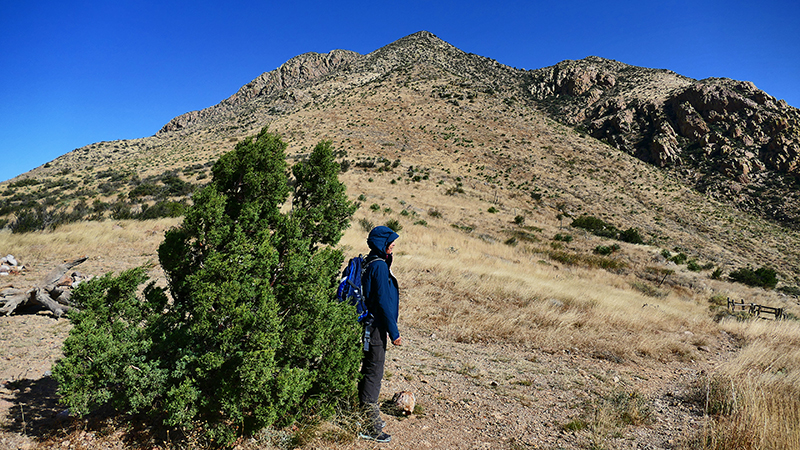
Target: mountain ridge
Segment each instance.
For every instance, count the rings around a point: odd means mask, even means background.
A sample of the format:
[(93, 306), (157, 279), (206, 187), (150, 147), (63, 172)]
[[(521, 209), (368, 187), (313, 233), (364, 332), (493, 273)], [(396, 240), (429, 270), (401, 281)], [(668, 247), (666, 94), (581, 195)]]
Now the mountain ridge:
[[(461, 195), (530, 215), (594, 215), (643, 231), (655, 244), (688, 249), (705, 258), (730, 265), (773, 263), (785, 269), (787, 278), (796, 277), (799, 241), (790, 229), (800, 210), (790, 173), (779, 172), (764, 163), (748, 173), (750, 179), (739, 179), (745, 163), (756, 165), (766, 153), (745, 154), (742, 146), (728, 152), (740, 159), (724, 160), (723, 145), (736, 115), (725, 109), (734, 104), (756, 109), (760, 95), (767, 112), (754, 111), (767, 119), (779, 117), (785, 106), (743, 83), (733, 86), (750, 96), (725, 88), (741, 97), (724, 97), (701, 87), (734, 82), (693, 80), (668, 70), (642, 68), (593, 56), (527, 72), (458, 49), (428, 32), (417, 32), (365, 55), (345, 50), (298, 55), (272, 71), (264, 73), (215, 106), (176, 117), (153, 136), (134, 140), (97, 143), (70, 152), (26, 175), (43, 181), (24, 190), (54, 208), (72, 208), (76, 198), (93, 199), (101, 204), (126, 203), (135, 213), (160, 200), (157, 196), (137, 194), (150, 185), (163, 186), (176, 175), (189, 183), (204, 184), (210, 162), (265, 126), (285, 137), (290, 158), (301, 158), (321, 139), (331, 140), (340, 153), (340, 162), (356, 169), (344, 174), (354, 193), (375, 191), (361, 177), (397, 183), (411, 183), (402, 189), (431, 189), (447, 195)], [(792, 150), (794, 109), (784, 119), (788, 128), (756, 128), (768, 142), (784, 135), (788, 150)], [(485, 218), (453, 209), (452, 223), (465, 229), (477, 229)], [(667, 108), (689, 102), (701, 113), (672, 117)], [(80, 178), (81, 188), (47, 190), (43, 186), (73, 183)], [(0, 199), (15, 208), (24, 203), (8, 193)], [(502, 233), (506, 225), (494, 221), (485, 232)], [(706, 150), (705, 141), (718, 159), (699, 158)], [(425, 204), (414, 207), (419, 214), (438, 206)], [(111, 207), (99, 211), (99, 217), (112, 217)], [(726, 228), (736, 222), (743, 237)], [(380, 161), (398, 161), (395, 167), (380, 166)], [(375, 173), (373, 167), (387, 167), (387, 171)], [(741, 137), (753, 131), (743, 126)], [(708, 164), (694, 165), (692, 157)], [(769, 223), (755, 220), (754, 213)]]

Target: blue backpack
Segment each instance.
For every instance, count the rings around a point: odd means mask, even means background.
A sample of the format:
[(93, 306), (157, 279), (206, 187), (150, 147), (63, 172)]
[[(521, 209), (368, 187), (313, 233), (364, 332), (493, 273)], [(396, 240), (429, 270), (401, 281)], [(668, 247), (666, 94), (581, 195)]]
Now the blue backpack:
[(362, 278), (369, 264), (379, 258), (375, 257), (368, 260), (361, 255), (350, 259), (347, 266), (343, 272), (337, 291), (336, 297), (339, 302), (346, 302), (352, 306), (356, 306), (357, 317), (357, 321), (365, 326), (364, 347), (364, 351), (368, 351), (369, 347), (370, 331), (370, 327), (374, 320), (373, 315), (369, 312), (366, 304), (366, 300), (363, 295)]

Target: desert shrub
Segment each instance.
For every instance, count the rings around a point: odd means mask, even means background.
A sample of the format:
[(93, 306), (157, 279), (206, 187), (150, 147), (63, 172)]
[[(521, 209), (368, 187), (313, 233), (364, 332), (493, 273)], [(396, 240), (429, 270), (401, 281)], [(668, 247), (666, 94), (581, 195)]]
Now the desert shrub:
[(397, 219), (391, 219), (386, 222), (385, 226), (386, 226), (392, 230), (399, 233), (402, 229), (403, 227)]
[(559, 233), (554, 236), (554, 240), (568, 243), (572, 241), (573, 240), (573, 236), (568, 234), (563, 234)]
[(359, 225), (363, 231), (367, 232), (371, 231), (374, 227), (374, 224), (369, 220), (365, 218), (362, 218), (358, 220), (359, 224)]
[(620, 249), (619, 245), (615, 244), (611, 245), (612, 246), (600, 245), (596, 246), (594, 250), (593, 249), (593, 253), (600, 255), (609, 255), (619, 250)]
[(721, 268), (717, 268), (711, 273), (710, 278), (717, 280), (718, 280), (721, 278), (723, 271)]
[(15, 212), (15, 219), (9, 225), (10, 230), (14, 233), (23, 233), (48, 229), (52, 229), (60, 224), (65, 223), (66, 217), (63, 212), (54, 208), (48, 208), (44, 206), (38, 206), (34, 207), (29, 207), (21, 208)]
[(9, 188), (14, 188), (30, 186), (34, 186), (40, 184), (40, 181), (36, 179), (32, 178), (26, 178), (15, 182), (8, 185)]
[(374, 203), (370, 205), (370, 210), (375, 211), (377, 211), (376, 212), (380, 210), (380, 205), (376, 203)]
[(147, 281), (142, 267), (81, 285), (76, 294), (81, 310), (70, 316), (74, 326), (64, 345), (64, 356), (53, 370), (64, 403), (76, 414), (83, 415), (105, 404), (130, 413), (145, 412), (158, 417), (167, 425), (193, 429), (217, 445), (231, 445), (237, 438), (268, 426), (285, 427), (304, 417), (328, 418), (340, 404), (354, 402), (360, 357), (359, 331), (352, 307), (332, 300), (344, 254), (335, 248), (356, 207), (348, 200), (328, 141), (317, 145), (307, 161), (299, 162), (292, 170), (296, 180), (289, 212), (280, 210), (290, 197), (284, 142), (265, 128), (255, 137), (241, 141), (213, 166), (213, 181), (197, 193), (180, 227), (169, 230), (157, 253), (170, 285), (170, 302), (164, 289), (148, 285), (138, 299), (139, 286)]
[(160, 194), (164, 196), (186, 196), (194, 191), (195, 186), (194, 185), (183, 180), (173, 173), (168, 173), (163, 176), (161, 180), (165, 187), (161, 190)]
[[(136, 215), (136, 219), (143, 220), (154, 219), (164, 217), (179, 217), (185, 214), (187, 207), (186, 203), (171, 201), (160, 201), (151, 206), (143, 205), (140, 213)], [(112, 212), (112, 217), (114, 216), (114, 212)]]
[(134, 198), (157, 195), (156, 194), (161, 190), (157, 184), (149, 182), (145, 182), (147, 183), (142, 183), (133, 188), (129, 193), (129, 197), (133, 199)]
[(516, 217), (515, 215), (514, 222), (515, 224), (520, 226), (524, 224), (525, 220), (525, 217), (521, 215), (517, 215)]
[(691, 271), (698, 272), (702, 270), (703, 268), (697, 261), (696, 259), (693, 259), (687, 262), (687, 269)]
[(685, 253), (681, 252), (676, 255), (670, 257), (669, 260), (673, 262), (678, 265), (684, 264), (688, 260), (688, 256)]
[(131, 205), (123, 201), (118, 201), (111, 205), (110, 211), (111, 209), (110, 215), (112, 219), (119, 220), (125, 220), (135, 218), (131, 208)]
[(584, 216), (574, 219), (570, 226), (584, 229), (598, 236), (613, 238), (617, 238), (618, 232), (615, 226), (607, 223), (601, 219), (591, 216)]
[(640, 234), (638, 229), (632, 227), (620, 232), (618, 239), (621, 241), (630, 243), (635, 244), (644, 244), (644, 241)]
[(738, 282), (751, 286), (767, 288), (774, 288), (777, 284), (777, 275), (776, 271), (768, 267), (763, 266), (754, 270), (749, 267), (740, 269), (733, 271), (729, 274), (729, 278), (731, 281)]
[(499, 212), (498, 209), (493, 206), (487, 209), (487, 213), (488, 212), (493, 214)]

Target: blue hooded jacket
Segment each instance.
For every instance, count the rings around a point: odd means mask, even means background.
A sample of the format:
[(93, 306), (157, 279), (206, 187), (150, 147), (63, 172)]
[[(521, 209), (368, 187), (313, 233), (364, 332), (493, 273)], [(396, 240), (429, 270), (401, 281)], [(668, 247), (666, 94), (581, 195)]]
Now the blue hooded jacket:
[(377, 259), (369, 264), (362, 279), (363, 293), (366, 300), (368, 310), (375, 316), (375, 324), (381, 331), (388, 332), (392, 342), (400, 337), (397, 324), (399, 308), (399, 289), (397, 280), (391, 272), (392, 255), (388, 255), (384, 252), (388, 246), (400, 236), (386, 226), (377, 226), (369, 234), (367, 242), (371, 251), (366, 260)]

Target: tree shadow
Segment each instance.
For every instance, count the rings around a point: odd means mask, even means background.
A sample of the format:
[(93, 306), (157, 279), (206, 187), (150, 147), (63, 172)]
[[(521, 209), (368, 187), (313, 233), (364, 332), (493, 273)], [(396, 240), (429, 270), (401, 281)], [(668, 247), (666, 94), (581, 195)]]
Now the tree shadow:
[(9, 382), (5, 385), (6, 393), (0, 395), (0, 399), (12, 404), (0, 427), (4, 431), (27, 436), (39, 442), (52, 443), (78, 433), (90, 432), (96, 437), (108, 437), (113, 436), (112, 440), (124, 443), (126, 448), (152, 448), (166, 443), (177, 444), (186, 440), (186, 436), (178, 430), (166, 427), (157, 419), (141, 415), (131, 415), (122, 413), (110, 407), (104, 407), (81, 418), (70, 415), (67, 408), (59, 404), (57, 392), (58, 384), (52, 377), (46, 376), (39, 379), (22, 379)]
[(66, 414), (58, 415), (65, 409), (57, 403), (57, 383), (52, 377), (48, 376), (39, 379), (24, 379), (8, 382), (5, 387), (11, 393), (3, 395), (4, 399), (12, 404), (4, 420), (3, 430), (39, 438), (45, 437), (49, 433), (45, 430), (50, 430), (59, 422), (66, 418)]

